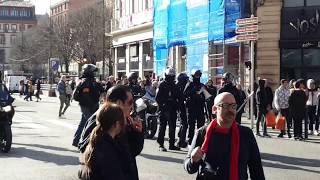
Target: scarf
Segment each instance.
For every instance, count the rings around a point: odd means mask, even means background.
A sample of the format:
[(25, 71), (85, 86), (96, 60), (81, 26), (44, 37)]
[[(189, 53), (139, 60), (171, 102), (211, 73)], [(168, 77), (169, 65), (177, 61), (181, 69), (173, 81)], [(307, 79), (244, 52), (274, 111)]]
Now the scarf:
[[(230, 175), (229, 173), (230, 180), (237, 180), (239, 179), (238, 174), (238, 167), (239, 153), (240, 139), (239, 130), (236, 121), (233, 121), (231, 128), (232, 132), (231, 142), (230, 171)], [(206, 130), (206, 133), (204, 141), (202, 145), (201, 150), (205, 153), (209, 152), (208, 151), (210, 141), (213, 134), (214, 133), (216, 132), (224, 134), (228, 134), (230, 129), (228, 128), (216, 128), (217, 124), (217, 119), (214, 119), (208, 126)]]

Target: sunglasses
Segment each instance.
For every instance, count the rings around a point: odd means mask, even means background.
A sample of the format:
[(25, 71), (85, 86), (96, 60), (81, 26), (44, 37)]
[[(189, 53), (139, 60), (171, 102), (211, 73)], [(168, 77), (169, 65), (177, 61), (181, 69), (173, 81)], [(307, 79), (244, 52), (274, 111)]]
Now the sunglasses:
[(230, 108), (234, 110), (238, 109), (237, 108), (237, 104), (233, 103), (231, 104), (226, 103), (222, 103), (215, 105), (224, 109), (230, 109)]

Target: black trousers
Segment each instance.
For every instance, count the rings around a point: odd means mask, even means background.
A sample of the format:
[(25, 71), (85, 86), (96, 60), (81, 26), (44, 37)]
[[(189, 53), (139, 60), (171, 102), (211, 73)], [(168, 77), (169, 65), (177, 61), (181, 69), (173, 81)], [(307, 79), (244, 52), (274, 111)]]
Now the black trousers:
[[(289, 108), (285, 108), (287, 109), (280, 109), (280, 111), (281, 115), (285, 117), (286, 118), (287, 130), (288, 135), (290, 135), (291, 121), (292, 117), (290, 118), (289, 112)], [(282, 130), (281, 133), (284, 134), (285, 132), (285, 130)]]
[(189, 145), (191, 145), (195, 131), (195, 125), (197, 122), (197, 127), (198, 129), (205, 125), (205, 117), (203, 107), (195, 107), (193, 108), (188, 108), (188, 122), (189, 128), (188, 137), (188, 141)]
[(256, 129), (256, 133), (259, 133), (260, 122), (263, 128), (263, 134), (266, 134), (267, 133), (267, 129), (265, 117), (267, 111), (264, 109), (257, 107), (257, 116)]
[(307, 112), (309, 123), (309, 130), (313, 131), (314, 130), (313, 125), (316, 124), (316, 130), (318, 130), (319, 126), (319, 119), (316, 115), (316, 106), (307, 106)]
[(302, 137), (302, 123), (303, 117), (293, 117), (294, 127), (294, 136), (295, 138)]
[(179, 138), (179, 142), (185, 142), (186, 140), (186, 135), (188, 127), (187, 115), (186, 110), (185, 108), (181, 108), (180, 115), (180, 128), (178, 134)]
[(172, 146), (174, 145), (175, 141), (175, 134), (176, 126), (177, 114), (175, 110), (164, 110), (166, 111), (161, 111), (160, 114), (159, 118), (160, 120), (160, 127), (157, 140), (157, 141), (161, 147), (162, 146), (164, 145), (164, 139), (167, 123), (169, 126), (169, 145)]

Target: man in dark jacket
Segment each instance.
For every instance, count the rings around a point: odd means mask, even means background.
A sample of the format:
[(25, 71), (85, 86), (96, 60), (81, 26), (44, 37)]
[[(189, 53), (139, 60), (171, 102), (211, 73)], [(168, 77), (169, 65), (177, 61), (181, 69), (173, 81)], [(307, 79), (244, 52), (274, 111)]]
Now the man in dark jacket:
[[(241, 93), (236, 87), (233, 83), (233, 79), (234, 79), (233, 75), (230, 73), (228, 72), (223, 75), (223, 86), (218, 90), (218, 94), (225, 92), (228, 92), (232, 94), (235, 98), (238, 108), (241, 106), (244, 101), (242, 97), (241, 99)], [(236, 123), (237, 121), (240, 125), (241, 123), (241, 117), (242, 113), (237, 113), (236, 118)]]
[(202, 73), (200, 70), (197, 70), (192, 73), (192, 82), (188, 83), (184, 94), (186, 99), (186, 104), (188, 115), (188, 123), (189, 127), (188, 136), (188, 140), (189, 146), (191, 143), (194, 135), (195, 129), (195, 124), (197, 124), (197, 128), (201, 128), (205, 123), (205, 116), (204, 112), (205, 102), (205, 96), (203, 93), (203, 89), (205, 89), (204, 84), (201, 83), (200, 80)]
[[(132, 94), (130, 90), (127, 86), (122, 85), (118, 85), (110, 88), (107, 93), (107, 102), (115, 103), (121, 106), (127, 119), (127, 124), (126, 131), (117, 140), (124, 148), (125, 146), (124, 152), (124, 156), (129, 156), (127, 164), (129, 164), (130, 169), (128, 173), (132, 180), (137, 180), (139, 179), (137, 166), (135, 157), (139, 155), (143, 149), (144, 141), (144, 134), (142, 131), (142, 124), (139, 119), (130, 117), (130, 113), (132, 109), (133, 105), (133, 98)], [(96, 126), (96, 115), (90, 117), (82, 133), (79, 145), (79, 149), (82, 154), (85, 150), (87, 145), (89, 144), (90, 134)]]
[(256, 93), (257, 112), (258, 116), (257, 114), (256, 131), (256, 135), (261, 136), (259, 130), (260, 122), (263, 128), (263, 136), (268, 137), (272, 137), (268, 135), (267, 132), (266, 120), (263, 120), (268, 110), (269, 109), (271, 108), (269, 102), (267, 98), (267, 93), (265, 89), (265, 80), (260, 79), (258, 83), (259, 85), (259, 87)]
[(176, 146), (175, 145), (175, 135), (177, 115), (177, 111), (179, 110), (179, 103), (182, 101), (179, 93), (179, 89), (177, 87), (175, 83), (175, 69), (171, 68), (168, 68), (165, 73), (165, 80), (160, 83), (157, 92), (156, 96), (156, 100), (159, 105), (160, 115), (159, 117), (160, 121), (160, 125), (157, 142), (158, 142), (160, 151), (167, 151), (167, 150), (164, 146), (164, 139), (167, 123), (169, 126), (169, 150), (180, 150), (180, 148)]
[(177, 84), (176, 84), (179, 90), (179, 94), (181, 94), (182, 96), (182, 103), (181, 101), (179, 105), (180, 113), (180, 128), (178, 133), (179, 139), (177, 146), (183, 148), (187, 147), (188, 143), (186, 141), (186, 134), (188, 127), (187, 116), (185, 102), (185, 98), (183, 95), (187, 83), (189, 82), (189, 78), (187, 74), (183, 72), (178, 75), (177, 80), (178, 80)]
[(76, 88), (74, 95), (74, 100), (78, 101), (81, 109), (82, 115), (80, 122), (76, 131), (74, 137), (72, 144), (73, 146), (78, 147), (79, 140), (84, 127), (88, 119), (98, 110), (99, 106), (100, 96), (104, 91), (103, 86), (95, 81), (95, 77), (94, 73), (99, 70), (98, 69), (95, 65), (91, 64), (87, 64), (83, 66), (83, 67), (82, 81)]
[(218, 117), (210, 123), (207, 127), (205, 126), (198, 130), (192, 142), (192, 144), (184, 164), (184, 168), (188, 173), (192, 174), (200, 171), (197, 178), (201, 179), (220, 180), (227, 180), (232, 179), (243, 180), (247, 180), (248, 176), (247, 172), (250, 172), (250, 178), (253, 180), (265, 180), (259, 149), (251, 129), (237, 124), (235, 121), (237, 105), (235, 99), (231, 93), (224, 92), (220, 94), (215, 98), (213, 110)]
[[(307, 110), (306, 109), (306, 105), (308, 98), (305, 92), (304, 88), (305, 88), (303, 79), (300, 79), (296, 81), (295, 85), (295, 89), (294, 89), (289, 97), (289, 108), (293, 119), (294, 125), (294, 139), (297, 140), (302, 140), (304, 139), (302, 133), (302, 125), (303, 119), (306, 119), (306, 114)], [(307, 128), (304, 129), (307, 130)]]

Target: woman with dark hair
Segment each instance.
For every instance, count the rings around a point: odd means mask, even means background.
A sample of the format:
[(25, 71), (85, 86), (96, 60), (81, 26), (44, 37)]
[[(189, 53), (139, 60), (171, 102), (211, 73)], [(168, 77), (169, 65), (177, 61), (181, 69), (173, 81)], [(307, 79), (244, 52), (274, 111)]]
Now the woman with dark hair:
[(126, 158), (130, 158), (125, 156), (124, 155), (123, 148), (116, 140), (120, 134), (124, 131), (126, 123), (124, 114), (122, 109), (119, 105), (110, 103), (105, 103), (98, 113), (96, 121), (97, 125), (93, 130), (91, 134), (89, 143), (84, 153), (84, 161), (85, 165), (82, 168), (81, 174), (80, 176), (82, 180), (125, 180), (129, 178), (127, 173), (129, 169)]

